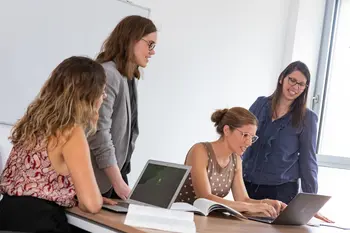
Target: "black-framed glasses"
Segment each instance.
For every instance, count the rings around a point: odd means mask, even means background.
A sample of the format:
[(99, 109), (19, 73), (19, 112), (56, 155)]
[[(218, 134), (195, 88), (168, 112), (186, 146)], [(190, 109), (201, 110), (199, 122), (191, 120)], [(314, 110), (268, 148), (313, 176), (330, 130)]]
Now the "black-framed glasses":
[(146, 40), (147, 39), (141, 38), (141, 40), (145, 41), (148, 45), (149, 51), (151, 51), (155, 48), (156, 44), (155, 42)]
[(302, 82), (297, 82), (297, 80), (291, 77), (288, 77), (288, 83), (292, 86), (294, 86), (298, 84), (301, 89), (305, 89), (308, 85), (306, 83)]
[(251, 135), (251, 134), (247, 132), (243, 132), (240, 130), (236, 128), (236, 130), (240, 132), (241, 133), (244, 140), (251, 139), (252, 144), (253, 143), (257, 141), (259, 137), (256, 135)]

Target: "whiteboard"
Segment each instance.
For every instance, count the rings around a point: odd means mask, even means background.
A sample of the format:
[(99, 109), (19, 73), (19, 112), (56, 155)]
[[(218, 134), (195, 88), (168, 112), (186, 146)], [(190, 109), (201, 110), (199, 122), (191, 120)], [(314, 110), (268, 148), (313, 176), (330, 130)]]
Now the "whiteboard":
[(0, 0), (0, 123), (13, 124), (23, 115), (28, 105), (39, 92), (41, 87), (52, 71), (62, 60), (73, 55), (81, 55), (95, 58), (100, 49), (103, 42), (121, 19), (128, 15), (138, 15), (149, 17), (150, 9), (135, 5), (127, 1), (117, 0)]

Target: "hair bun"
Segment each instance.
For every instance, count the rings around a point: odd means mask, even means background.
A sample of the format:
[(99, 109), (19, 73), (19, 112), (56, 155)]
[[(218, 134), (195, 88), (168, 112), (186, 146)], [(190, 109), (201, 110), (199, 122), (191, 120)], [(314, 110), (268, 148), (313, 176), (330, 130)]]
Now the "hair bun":
[(225, 108), (225, 109), (216, 110), (212, 115), (211, 117), (211, 121), (215, 123), (215, 127), (216, 126), (220, 123), (224, 116), (228, 111), (230, 109)]

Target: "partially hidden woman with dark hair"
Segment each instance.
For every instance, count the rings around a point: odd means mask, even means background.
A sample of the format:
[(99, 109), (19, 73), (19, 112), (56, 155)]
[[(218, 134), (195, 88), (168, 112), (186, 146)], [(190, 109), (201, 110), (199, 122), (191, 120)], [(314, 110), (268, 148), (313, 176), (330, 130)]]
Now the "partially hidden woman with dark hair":
[[(259, 122), (257, 133), (259, 140), (249, 148), (248, 148), (243, 157), (243, 175), (246, 188), (250, 197), (256, 199), (276, 199), (288, 204), (299, 192), (299, 178), (301, 181), (301, 187), (303, 192), (310, 193), (317, 193), (318, 189), (318, 168), (316, 154), (316, 143), (318, 116), (306, 106), (310, 82), (310, 73), (308, 67), (303, 63), (299, 61), (295, 61), (287, 66), (279, 76), (276, 89), (272, 95), (268, 97), (259, 97), (252, 105), (249, 110), (258, 118)], [(318, 214), (317, 217), (325, 221), (331, 221), (326, 218)]]
[(139, 133), (138, 124), (137, 87), (136, 82), (140, 77), (140, 72), (139, 67), (145, 68), (147, 65), (151, 56), (155, 54), (154, 50), (157, 39), (157, 29), (153, 22), (149, 19), (141, 16), (131, 15), (121, 20), (109, 36), (105, 41), (100, 52), (97, 57), (97, 62), (101, 63), (106, 73), (107, 79), (106, 89), (107, 97), (100, 108), (96, 134), (88, 138), (95, 175), (101, 192), (105, 197), (126, 199), (130, 192), (127, 175), (130, 171), (130, 162), (137, 137)]

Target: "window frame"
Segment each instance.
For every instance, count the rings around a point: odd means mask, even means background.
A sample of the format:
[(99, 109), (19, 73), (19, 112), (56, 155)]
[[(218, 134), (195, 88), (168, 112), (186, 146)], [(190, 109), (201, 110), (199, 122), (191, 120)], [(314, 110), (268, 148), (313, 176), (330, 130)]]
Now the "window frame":
[(332, 58), (334, 46), (334, 43), (342, 0), (326, 0), (323, 26), (322, 33), (321, 43), (316, 76), (314, 92), (312, 98), (311, 108), (319, 117), (318, 130), (317, 143), (317, 147), (316, 151), (318, 159), (319, 166), (334, 168), (345, 169), (350, 170), (350, 158), (332, 155), (325, 155), (319, 153), (320, 144), (322, 143), (323, 123), (325, 108), (325, 104), (327, 101), (327, 91), (329, 80), (330, 70), (332, 63)]

